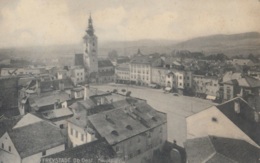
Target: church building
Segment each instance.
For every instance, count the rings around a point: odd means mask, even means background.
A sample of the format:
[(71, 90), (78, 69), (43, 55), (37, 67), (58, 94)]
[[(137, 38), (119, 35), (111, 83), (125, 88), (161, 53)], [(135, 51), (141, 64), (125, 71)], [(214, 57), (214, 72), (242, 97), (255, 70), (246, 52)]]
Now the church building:
[(98, 37), (95, 35), (91, 14), (88, 20), (88, 28), (87, 28), (85, 36), (83, 37), (84, 43), (84, 50), (83, 54), (75, 54), (75, 66), (80, 66), (85, 68), (86, 79), (87, 78), (89, 82), (100, 83), (106, 83), (113, 82), (114, 80), (114, 67), (111, 61), (107, 59), (104, 59), (98, 58)]

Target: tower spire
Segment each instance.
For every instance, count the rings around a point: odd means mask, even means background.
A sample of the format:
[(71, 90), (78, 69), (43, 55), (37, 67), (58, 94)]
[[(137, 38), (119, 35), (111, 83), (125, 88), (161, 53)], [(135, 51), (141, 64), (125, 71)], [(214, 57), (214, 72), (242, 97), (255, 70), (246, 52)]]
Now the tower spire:
[(88, 20), (88, 29), (86, 30), (87, 34), (92, 35), (90, 36), (94, 35), (94, 30), (92, 21), (91, 12)]

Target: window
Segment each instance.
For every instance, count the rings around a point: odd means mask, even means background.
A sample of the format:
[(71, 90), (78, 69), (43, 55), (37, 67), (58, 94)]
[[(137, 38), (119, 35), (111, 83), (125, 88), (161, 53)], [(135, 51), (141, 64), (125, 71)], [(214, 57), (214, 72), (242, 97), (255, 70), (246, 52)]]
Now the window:
[(9, 146), (9, 152), (11, 152), (11, 146)]
[(78, 131), (76, 131), (76, 138), (78, 138)]
[(179, 76), (179, 79), (182, 79), (182, 76)]
[(46, 155), (46, 151), (43, 151), (42, 154), (42, 156), (45, 156)]
[(71, 127), (70, 132), (72, 136), (73, 134), (73, 129)]
[(81, 134), (81, 141), (84, 141), (84, 134)]
[(2, 143), (2, 149), (4, 149), (4, 143)]
[(60, 129), (63, 129), (64, 127), (64, 125), (62, 123), (60, 126)]
[(131, 152), (129, 155), (129, 158), (132, 158), (133, 156), (133, 154)]
[(179, 83), (180, 86), (182, 86), (182, 83)]
[(138, 150), (137, 151), (138, 156), (140, 153), (141, 155), (141, 150), (140, 149)]
[(115, 151), (118, 152), (119, 150), (119, 146), (116, 146)]

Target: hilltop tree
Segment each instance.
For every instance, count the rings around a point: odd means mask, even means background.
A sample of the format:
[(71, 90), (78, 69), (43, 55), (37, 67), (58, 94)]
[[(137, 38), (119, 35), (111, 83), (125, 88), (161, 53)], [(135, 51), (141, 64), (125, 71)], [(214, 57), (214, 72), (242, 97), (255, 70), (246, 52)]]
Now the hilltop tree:
[(118, 54), (116, 50), (112, 50), (108, 52), (108, 59), (113, 60), (117, 59), (118, 58)]

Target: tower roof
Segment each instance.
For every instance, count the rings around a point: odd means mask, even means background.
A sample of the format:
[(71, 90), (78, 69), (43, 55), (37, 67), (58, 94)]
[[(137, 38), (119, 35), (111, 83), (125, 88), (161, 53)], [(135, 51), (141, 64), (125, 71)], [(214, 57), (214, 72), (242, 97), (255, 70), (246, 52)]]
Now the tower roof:
[(88, 29), (86, 30), (87, 34), (92, 35), (90, 36), (94, 35), (94, 30), (92, 20), (91, 13), (88, 20)]

